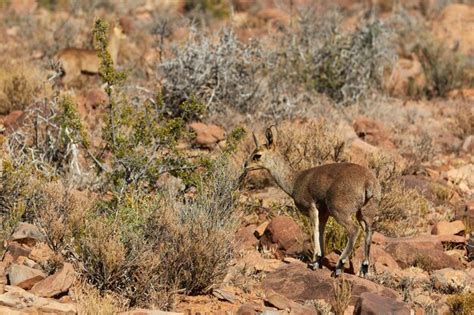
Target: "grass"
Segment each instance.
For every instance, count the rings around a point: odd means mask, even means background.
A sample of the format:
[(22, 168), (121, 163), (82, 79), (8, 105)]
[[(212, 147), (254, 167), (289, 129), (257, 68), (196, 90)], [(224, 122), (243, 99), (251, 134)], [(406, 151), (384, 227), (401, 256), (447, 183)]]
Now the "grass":
[(474, 293), (462, 293), (450, 296), (447, 301), (449, 308), (449, 315), (468, 315), (474, 313)]

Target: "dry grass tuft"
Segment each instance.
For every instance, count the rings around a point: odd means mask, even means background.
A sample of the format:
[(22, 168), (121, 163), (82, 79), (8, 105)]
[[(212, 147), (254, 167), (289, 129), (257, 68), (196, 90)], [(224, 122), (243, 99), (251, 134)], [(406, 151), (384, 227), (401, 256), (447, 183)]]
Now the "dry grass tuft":
[(0, 114), (4, 115), (16, 110), (23, 110), (33, 102), (42, 85), (42, 77), (40, 71), (36, 68), (26, 64), (20, 64), (4, 63), (0, 68)]
[(345, 280), (343, 275), (334, 281), (333, 287), (334, 291), (334, 295), (332, 303), (332, 308), (336, 315), (343, 315), (348, 306), (350, 302), (352, 289), (351, 284), (348, 280)]

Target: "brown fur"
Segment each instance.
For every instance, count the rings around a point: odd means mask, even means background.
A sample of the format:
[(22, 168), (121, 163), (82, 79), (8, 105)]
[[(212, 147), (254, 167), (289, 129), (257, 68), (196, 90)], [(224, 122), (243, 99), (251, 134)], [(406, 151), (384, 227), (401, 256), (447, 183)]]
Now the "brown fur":
[[(96, 74), (99, 72), (100, 60), (96, 50), (79, 48), (67, 48), (59, 51), (56, 57), (61, 64), (62, 69), (64, 73), (64, 77), (62, 78), (62, 82), (67, 85), (74, 81), (76, 79), (82, 74)], [(108, 51), (110, 54), (114, 64), (116, 64), (120, 45), (120, 40), (125, 36), (119, 27), (114, 27), (109, 36), (109, 40)]]
[(292, 197), (298, 209), (304, 214), (310, 217), (313, 225), (314, 254), (312, 267), (321, 267), (321, 260), (324, 255), (324, 231), (327, 221), (330, 215), (346, 229), (349, 238), (348, 243), (341, 256), (336, 268), (335, 275), (340, 273), (345, 261), (351, 252), (360, 230), (358, 225), (352, 219), (353, 214), (365, 230), (365, 258), (360, 272), (365, 276), (368, 270), (372, 230), (372, 226), (377, 213), (377, 208), (381, 197), (380, 186), (377, 180), (370, 170), (362, 166), (351, 163), (338, 163), (328, 164), (308, 169), (296, 174), (291, 169), (275, 149), (276, 143), (271, 127), (266, 131), (267, 143), (260, 146), (254, 137), (257, 148), (246, 163), (246, 170), (261, 169), (267, 169), (278, 184), (286, 193)]

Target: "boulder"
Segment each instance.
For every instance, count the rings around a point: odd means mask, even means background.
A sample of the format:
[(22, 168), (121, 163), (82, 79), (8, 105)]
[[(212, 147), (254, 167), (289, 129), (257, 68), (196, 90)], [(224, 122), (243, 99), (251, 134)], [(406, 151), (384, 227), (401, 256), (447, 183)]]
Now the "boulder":
[[(283, 296), (291, 300), (302, 302), (302, 301), (323, 299), (328, 301), (332, 299), (334, 295), (333, 287), (335, 279), (331, 277), (331, 272), (325, 269), (321, 269), (314, 271), (301, 264), (290, 264), (280, 268), (273, 272), (268, 274), (262, 283), (263, 289), (267, 292), (274, 292)], [(364, 292), (373, 292), (391, 298), (398, 298), (397, 292), (393, 290), (377, 284), (368, 280), (349, 274), (344, 274), (344, 279), (350, 282), (352, 287), (352, 291), (351, 304), (354, 305), (360, 295)]]
[(27, 266), (16, 264), (12, 264), (9, 268), (7, 273), (9, 281), (11, 285), (17, 286), (23, 289), (30, 289), (35, 284), (44, 279), (47, 276), (40, 270), (31, 268)]
[(3, 124), (6, 130), (11, 131), (11, 130), (15, 130), (21, 125), (23, 120), (25, 116), (24, 112), (20, 110), (10, 112), (7, 116), (5, 116), (3, 120)]
[(130, 310), (125, 312), (121, 312), (116, 315), (184, 315), (184, 313), (178, 312), (170, 312), (158, 310), (144, 309), (137, 309), (133, 310)]
[(75, 280), (75, 272), (73, 266), (69, 263), (65, 263), (63, 267), (59, 271), (52, 275), (47, 277), (34, 285), (31, 290), (31, 292), (38, 296), (43, 297), (53, 297), (63, 293), (67, 292)]
[(441, 242), (431, 241), (429, 239), (419, 238), (421, 239), (413, 238), (409, 238), (391, 242), (383, 249), (393, 257), (400, 267), (405, 268), (412, 266), (416, 266), (428, 271), (451, 267), (457, 269), (462, 268), (462, 263), (458, 260), (444, 253)]
[[(393, 257), (388, 253), (384, 250), (382, 246), (375, 244), (371, 244), (370, 259), (371, 264), (374, 269), (376, 274), (382, 273), (386, 271), (392, 272), (400, 269), (399, 265)], [(354, 269), (354, 273), (358, 274), (361, 264), (365, 257), (364, 252), (364, 248), (365, 247), (361, 246), (356, 249), (352, 258), (352, 262)]]
[(455, 169), (448, 170), (445, 174), (445, 178), (454, 184), (459, 186), (459, 188), (466, 187), (464, 190), (468, 191), (474, 189), (474, 164), (470, 163)]
[(76, 304), (71, 302), (67, 303), (59, 302), (53, 299), (41, 298), (18, 287), (12, 286), (6, 286), (6, 293), (0, 294), (0, 306), (8, 307), (16, 310), (20, 310), (22, 314), (77, 314), (77, 309)]
[(388, 132), (382, 124), (365, 116), (358, 116), (353, 123), (353, 127), (358, 137), (372, 145), (385, 148), (386, 149), (395, 149), (395, 145), (389, 140)]
[(298, 224), (294, 222), (294, 220), (286, 216), (277, 216), (272, 219), (266, 228), (264, 233), (260, 240), (260, 244), (265, 247), (275, 249), (277, 257), (281, 258), (284, 254), (293, 255), (299, 254), (303, 252), (305, 243), (308, 239), (308, 237), (302, 230)]
[(309, 306), (304, 306), (289, 299), (279, 294), (272, 292), (270, 292), (265, 299), (265, 304), (272, 306), (280, 310), (284, 310), (289, 311), (290, 314), (295, 315), (318, 315), (315, 309)]
[(11, 241), (14, 241), (31, 246), (34, 246), (38, 241), (43, 242), (46, 240), (45, 236), (35, 225), (23, 222), (20, 222), (18, 226), (10, 238)]
[(278, 259), (273, 259), (263, 258), (260, 253), (255, 251), (252, 251), (247, 253), (243, 258), (238, 261), (237, 266), (243, 268), (250, 268), (258, 272), (271, 272), (276, 270), (286, 264)]
[(448, 186), (444, 184), (440, 183), (434, 181), (428, 177), (419, 175), (406, 175), (400, 177), (402, 183), (405, 187), (416, 190), (428, 200), (436, 205), (441, 204), (451, 199), (454, 193), (453, 189)]
[(256, 225), (252, 224), (247, 226), (246, 226), (239, 229), (236, 234), (235, 238), (237, 244), (240, 249), (249, 249), (256, 248), (258, 244), (258, 240), (255, 236), (254, 233), (257, 227)]
[(226, 134), (223, 128), (216, 125), (209, 125), (202, 123), (198, 122), (194, 122), (189, 125), (190, 129), (196, 134), (196, 138), (194, 139), (194, 143), (199, 146), (203, 147), (212, 148), (218, 143), (223, 140), (225, 140)]
[(38, 243), (32, 249), (28, 257), (29, 258), (38, 263), (46, 262), (47, 261), (53, 258), (55, 255), (54, 251), (45, 243)]
[(464, 223), (460, 220), (455, 220), (457, 221), (449, 222), (445, 221), (437, 222), (435, 226), (433, 228), (431, 232), (432, 234), (437, 235), (455, 235), (465, 231), (465, 227)]
[(236, 315), (257, 315), (257, 307), (253, 306), (255, 305), (247, 304), (242, 304), (237, 311)]
[(431, 275), (432, 282), (434, 288), (440, 291), (447, 293), (460, 292), (468, 286), (472, 280), (466, 272), (462, 270), (455, 270), (451, 268), (444, 268), (444, 269), (433, 271)]
[(410, 315), (411, 313), (410, 307), (405, 303), (396, 300), (392, 298), (382, 296), (378, 294), (370, 292), (365, 292), (360, 295), (357, 301), (354, 312), (354, 315), (375, 315), (380, 314), (403, 315)]
[(8, 243), (7, 249), (4, 255), (3, 260), (9, 263), (17, 261), (19, 257), (28, 257), (32, 251), (30, 247), (13, 241)]

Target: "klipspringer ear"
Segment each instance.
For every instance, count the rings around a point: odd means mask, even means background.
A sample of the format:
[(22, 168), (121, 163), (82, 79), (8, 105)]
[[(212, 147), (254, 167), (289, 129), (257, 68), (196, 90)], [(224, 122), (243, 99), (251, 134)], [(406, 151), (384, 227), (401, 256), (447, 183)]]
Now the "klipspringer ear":
[(276, 131), (276, 127), (273, 125), (266, 129), (265, 134), (267, 142), (267, 147), (270, 148), (274, 148), (276, 144), (276, 132), (274, 132), (274, 130)]

